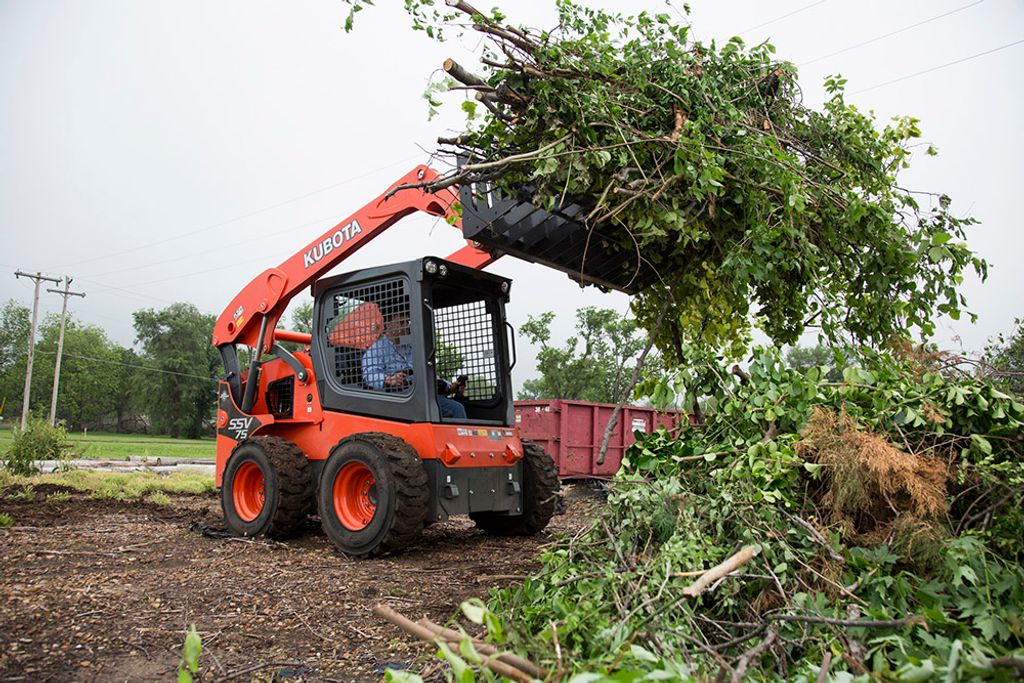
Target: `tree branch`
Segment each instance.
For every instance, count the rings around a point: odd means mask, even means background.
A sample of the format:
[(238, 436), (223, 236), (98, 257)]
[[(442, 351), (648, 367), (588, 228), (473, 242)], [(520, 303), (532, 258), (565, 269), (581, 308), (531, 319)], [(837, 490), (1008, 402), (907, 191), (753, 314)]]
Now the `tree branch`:
[(731, 573), (747, 562), (755, 556), (756, 550), (754, 546), (747, 546), (703, 574), (693, 583), (682, 590), (682, 595), (688, 597), (697, 597), (709, 586), (717, 580)]
[(662, 325), (670, 300), (666, 299), (659, 313), (657, 326), (650, 332), (647, 343), (637, 361), (629, 382), (620, 395), (619, 402), (615, 407), (605, 429), (600, 449), (596, 461), (596, 465), (603, 465), (611, 437), (626, 399), (638, 382), (647, 356), (654, 344), (655, 339)]

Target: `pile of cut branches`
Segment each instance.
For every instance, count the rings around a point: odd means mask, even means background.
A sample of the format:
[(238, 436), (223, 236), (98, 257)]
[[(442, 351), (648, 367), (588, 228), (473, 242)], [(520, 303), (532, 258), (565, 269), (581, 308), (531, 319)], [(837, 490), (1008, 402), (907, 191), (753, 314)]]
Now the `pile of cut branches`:
[(588, 532), (562, 541), (545, 553), (541, 570), (518, 587), (495, 593), (489, 607), (510, 622), (500, 641), (555, 672), (553, 679), (592, 683), (643, 680), (930, 680), (1009, 680), (1024, 668), (1024, 512), (1024, 405), (986, 383), (949, 377), (911, 362), (875, 358), (846, 369), (844, 382), (824, 382), (819, 368), (803, 374), (785, 368), (776, 352), (758, 351), (744, 383), (721, 368), (711, 375), (724, 379), (707, 389), (719, 403), (702, 426), (688, 426), (679, 434), (656, 432), (633, 447), (610, 492), (607, 508)]
[[(500, 11), (483, 12), (462, 0), (448, 0), (449, 11), (434, 10), (432, 1), (407, 1), (415, 26), (438, 38), (453, 30), (477, 33), (486, 40), (479, 66), (467, 68), (448, 59), (445, 79), (432, 87), (430, 104), (440, 106), (436, 92), (451, 89), (469, 93), (462, 105), (469, 118), (467, 131), (442, 141), (451, 155), (469, 155), (471, 161), (441, 178), (430, 187), (486, 180), (552, 211), (575, 202), (588, 208), (583, 227), (603, 226), (621, 239), (607, 248), (656, 271), (660, 280), (633, 302), (640, 323), (657, 334), (660, 347), (679, 359), (686, 341), (736, 350), (745, 346), (753, 318), (776, 343), (792, 343), (808, 325), (820, 326), (830, 337), (845, 333), (858, 340), (877, 342), (891, 338), (893, 331), (917, 327), (927, 336), (938, 313), (958, 317), (965, 302), (955, 288), (967, 268), (984, 274), (986, 266), (962, 242), (971, 219), (954, 216), (946, 196), (912, 192), (899, 186), (898, 173), (907, 166), (920, 131), (916, 119), (903, 116), (884, 126), (846, 102), (840, 77), (827, 80), (828, 99), (819, 111), (804, 107), (794, 64), (776, 59), (771, 44), (748, 47), (737, 37), (722, 45), (694, 42), (682, 13), (626, 16), (590, 9), (567, 0), (557, 3), (558, 25), (548, 31), (514, 25)], [(673, 302), (662, 322), (656, 303), (668, 298)]]

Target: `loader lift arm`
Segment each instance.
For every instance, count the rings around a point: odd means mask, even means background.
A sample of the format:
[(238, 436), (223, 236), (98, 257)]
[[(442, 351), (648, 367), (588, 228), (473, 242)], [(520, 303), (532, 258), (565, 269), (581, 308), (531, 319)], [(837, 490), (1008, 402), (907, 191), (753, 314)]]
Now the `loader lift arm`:
[[(217, 319), (213, 333), (213, 345), (242, 344), (269, 352), (274, 330), (289, 301), (296, 295), (385, 230), (406, 216), (418, 211), (446, 219), (454, 215), (452, 206), (458, 199), (458, 188), (448, 188), (432, 193), (417, 189), (406, 189), (393, 194), (390, 188), (352, 215), (330, 228), (314, 241), (276, 267), (265, 270), (240, 291)], [(491, 253), (468, 244), (450, 256), (450, 260), (475, 268), (482, 268), (496, 259)], [(390, 187), (428, 182), (438, 176), (438, 172), (421, 164), (395, 182)]]
[[(258, 372), (258, 357), (265, 353), (282, 353), (283, 349), (274, 340), (309, 343), (310, 335), (276, 330), (276, 326), (292, 298), (395, 223), (416, 211), (452, 221), (459, 228), (461, 224), (453, 206), (459, 197), (458, 188), (450, 187), (431, 193), (415, 187), (394, 192), (394, 187), (427, 183), (440, 175), (436, 171), (421, 164), (397, 180), (386, 191), (353, 214), (329, 229), (311, 243), (276, 267), (265, 270), (241, 290), (219, 316), (214, 326), (212, 343), (220, 350), (228, 381), (235, 399), (246, 412), (251, 408), (253, 390), (258, 382), (248, 382), (245, 398), (241, 394), (241, 381), (235, 343), (253, 348), (253, 368)], [(447, 259), (472, 268), (483, 268), (497, 258), (493, 253), (469, 243)]]

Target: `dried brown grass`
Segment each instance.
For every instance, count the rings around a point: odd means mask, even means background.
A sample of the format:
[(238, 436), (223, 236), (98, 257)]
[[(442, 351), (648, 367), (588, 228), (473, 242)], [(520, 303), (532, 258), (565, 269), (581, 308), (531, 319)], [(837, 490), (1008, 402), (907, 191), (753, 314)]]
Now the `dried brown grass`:
[(946, 511), (948, 467), (943, 460), (933, 457), (903, 452), (883, 437), (860, 428), (847, 414), (820, 409), (815, 410), (797, 442), (797, 452), (805, 460), (827, 466), (826, 484), (819, 502), (830, 511), (831, 522), (840, 525), (847, 533), (877, 538), (879, 533), (887, 536), (895, 530), (893, 526), (897, 519), (918, 520), (936, 520)]

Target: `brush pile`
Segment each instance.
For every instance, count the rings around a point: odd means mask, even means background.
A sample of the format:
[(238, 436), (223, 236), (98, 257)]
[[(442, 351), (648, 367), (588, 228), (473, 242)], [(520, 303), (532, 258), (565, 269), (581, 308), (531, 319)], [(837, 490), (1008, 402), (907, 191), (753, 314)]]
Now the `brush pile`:
[[(686, 16), (667, 6), (665, 14), (622, 16), (559, 1), (557, 25), (547, 31), (515, 25), (496, 9), (485, 13), (462, 0), (448, 0), (450, 11), (435, 10), (433, 2), (411, 0), (405, 4), (417, 27), (438, 38), (457, 31), (483, 40), (481, 63), (465, 66), (450, 59), (443, 63), (445, 74), (426, 94), (432, 106), (441, 106), (440, 92), (456, 90), (468, 115), (467, 130), (440, 141), (454, 168), (430, 188), (486, 181), (550, 211), (576, 204), (585, 207), (582, 224), (618, 238), (587, 251), (591, 259), (613, 251), (626, 263), (657, 272), (656, 283), (635, 300), (634, 308), (642, 326), (657, 331), (659, 344), (665, 352), (691, 341), (717, 348), (743, 348), (753, 318), (776, 343), (793, 343), (808, 323), (868, 341), (891, 339), (893, 331), (916, 326), (929, 333), (935, 312), (959, 315), (963, 301), (952, 286), (966, 269), (986, 270), (962, 241), (969, 220), (952, 215), (948, 197), (901, 189), (897, 175), (907, 165), (920, 134), (917, 120), (903, 116), (883, 126), (844, 99), (842, 78), (826, 82), (827, 100), (818, 111), (804, 106), (794, 64), (776, 59), (771, 44), (747, 47), (739, 37), (719, 46), (693, 41)], [(663, 317), (658, 302), (673, 301)], [(469, 161), (454, 169), (457, 155)]]
[[(1024, 669), (1024, 520), (1024, 404), (984, 383), (938, 373), (911, 360), (872, 359), (846, 369), (843, 383), (821, 382), (819, 369), (803, 374), (785, 368), (774, 351), (756, 354), (746, 384), (721, 369), (715, 375), (729, 380), (706, 388), (716, 404), (703, 425), (686, 427), (680, 434), (654, 433), (631, 449), (625, 467), (611, 487), (607, 509), (590, 531), (547, 550), (541, 570), (520, 587), (496, 593), (489, 606), (510, 623), (501, 642), (554, 672), (552, 680), (603, 681), (666, 680), (909, 680), (1010, 680)], [(713, 568), (732, 557), (726, 572)]]

